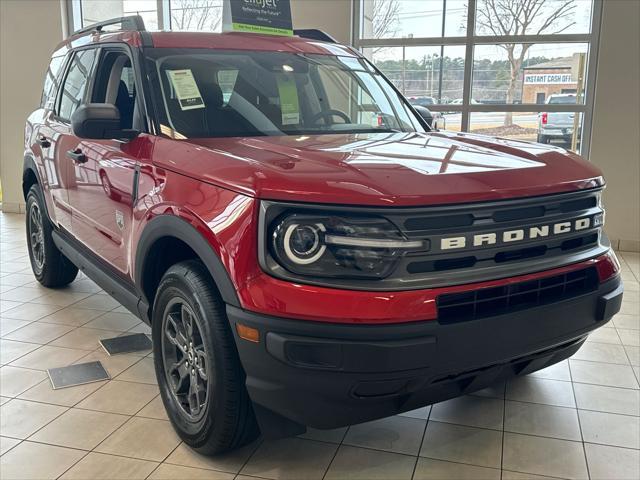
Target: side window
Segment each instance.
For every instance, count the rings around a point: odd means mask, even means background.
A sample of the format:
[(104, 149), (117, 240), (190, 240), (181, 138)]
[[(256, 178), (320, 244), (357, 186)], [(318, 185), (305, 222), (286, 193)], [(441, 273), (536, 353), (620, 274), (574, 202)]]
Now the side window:
[(123, 128), (132, 128), (135, 110), (135, 100), (136, 92), (133, 68), (129, 56), (119, 49), (114, 51), (104, 51), (100, 58), (98, 66), (96, 70), (95, 79), (91, 96), (92, 102), (113, 104), (118, 108), (121, 118), (121, 124)]
[(41, 101), (41, 108), (51, 109), (53, 108), (55, 96), (59, 86), (60, 78), (59, 79), (66, 56), (63, 55), (52, 58), (46, 73), (45, 76)]
[(58, 116), (64, 119), (69, 120), (71, 116), (83, 101), (88, 80), (95, 57), (96, 53), (94, 49), (79, 51), (73, 58), (62, 88), (58, 112)]
[(135, 89), (133, 71), (132, 67), (131, 67), (130, 63), (123, 67), (122, 70), (120, 80), (123, 82), (130, 97), (134, 97)]

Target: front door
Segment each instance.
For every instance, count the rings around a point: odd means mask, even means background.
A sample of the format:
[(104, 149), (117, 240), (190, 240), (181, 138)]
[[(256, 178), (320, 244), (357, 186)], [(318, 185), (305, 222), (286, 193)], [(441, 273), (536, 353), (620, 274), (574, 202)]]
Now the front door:
[[(74, 188), (68, 190), (72, 211), (72, 231), (74, 236), (122, 274), (128, 275), (128, 256), (135, 188), (140, 164), (149, 162), (148, 153), (149, 136), (142, 136), (130, 141), (110, 140), (80, 140), (75, 147), (74, 171), (75, 183)], [(137, 119), (136, 90), (131, 60), (124, 48), (114, 47), (101, 50), (91, 93), (88, 98), (94, 103), (110, 103), (118, 107), (121, 117), (122, 128), (132, 128)]]

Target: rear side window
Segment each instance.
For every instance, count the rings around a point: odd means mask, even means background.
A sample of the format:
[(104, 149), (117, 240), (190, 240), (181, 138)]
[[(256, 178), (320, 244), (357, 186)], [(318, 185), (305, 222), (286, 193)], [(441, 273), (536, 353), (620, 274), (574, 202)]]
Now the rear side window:
[(41, 107), (48, 109), (52, 109), (53, 108), (55, 96), (59, 86), (62, 69), (66, 57), (63, 55), (52, 58), (46, 73), (45, 76), (41, 102)]
[(88, 79), (92, 68), (96, 53), (93, 49), (79, 51), (73, 58), (62, 88), (58, 112), (58, 116), (63, 119), (70, 120), (71, 116), (83, 101)]

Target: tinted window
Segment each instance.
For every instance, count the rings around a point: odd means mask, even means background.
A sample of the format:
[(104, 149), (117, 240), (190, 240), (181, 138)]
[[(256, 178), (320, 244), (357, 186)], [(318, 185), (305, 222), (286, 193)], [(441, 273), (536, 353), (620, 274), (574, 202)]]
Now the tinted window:
[(69, 119), (73, 113), (83, 101), (88, 79), (95, 57), (95, 50), (91, 49), (89, 50), (83, 50), (77, 53), (73, 58), (62, 89), (58, 115), (64, 119)]
[(63, 55), (52, 58), (46, 73), (45, 76), (42, 96), (41, 101), (41, 107), (51, 109), (53, 106), (53, 102), (59, 85), (62, 68), (64, 64), (65, 56)]

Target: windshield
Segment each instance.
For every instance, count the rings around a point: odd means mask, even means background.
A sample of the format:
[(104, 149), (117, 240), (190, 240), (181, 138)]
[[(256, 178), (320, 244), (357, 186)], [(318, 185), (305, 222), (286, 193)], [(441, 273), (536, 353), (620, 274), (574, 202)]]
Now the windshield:
[(149, 71), (160, 121), (162, 133), (173, 138), (180, 138), (382, 132), (399, 131), (407, 132), (424, 131), (419, 121), (403, 99), (379, 73), (365, 60), (355, 57), (272, 52), (157, 49), (144, 50), (148, 54)]

